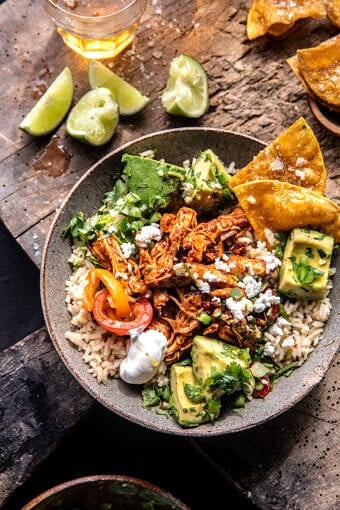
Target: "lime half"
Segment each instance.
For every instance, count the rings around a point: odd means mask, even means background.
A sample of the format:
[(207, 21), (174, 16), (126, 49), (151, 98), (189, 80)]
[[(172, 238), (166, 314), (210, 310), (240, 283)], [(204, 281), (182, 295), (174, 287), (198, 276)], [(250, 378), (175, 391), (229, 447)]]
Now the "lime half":
[(122, 115), (132, 115), (142, 110), (149, 102), (149, 98), (143, 95), (139, 90), (114, 73), (103, 64), (97, 61), (93, 60), (89, 62), (88, 73), (88, 77), (90, 86), (93, 90), (99, 87), (104, 87), (109, 89), (118, 103), (121, 116)]
[(69, 67), (66, 67), (57, 77), (48, 88), (29, 113), (28, 113), (19, 126), (20, 129), (31, 135), (38, 136), (45, 135), (54, 130), (61, 122), (70, 108), (73, 97), (74, 86), (72, 73)]
[(161, 96), (162, 103), (167, 112), (174, 115), (179, 115), (192, 118), (197, 118), (203, 115), (207, 111), (209, 98), (207, 74), (200, 63), (196, 60), (188, 55), (182, 54), (172, 60), (170, 66), (169, 77), (166, 88)]
[(106, 87), (88, 91), (72, 109), (67, 119), (66, 126), (66, 130), (68, 134), (77, 139), (91, 145), (99, 146), (108, 142), (115, 132), (119, 119), (119, 110), (118, 105), (111, 93)]

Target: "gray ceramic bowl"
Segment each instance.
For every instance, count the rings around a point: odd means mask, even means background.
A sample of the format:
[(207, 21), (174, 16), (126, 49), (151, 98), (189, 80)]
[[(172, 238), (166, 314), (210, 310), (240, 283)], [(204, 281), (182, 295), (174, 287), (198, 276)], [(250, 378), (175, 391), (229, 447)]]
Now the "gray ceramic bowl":
[(169, 493), (162, 489), (146, 481), (131, 477), (116, 475), (97, 475), (80, 478), (62, 483), (42, 493), (26, 504), (21, 510), (73, 510), (77, 509), (88, 510), (142, 510), (148, 508), (152, 508), (156, 510), (191, 510), (187, 506)]
[(332, 293), (333, 312), (327, 323), (322, 341), (304, 364), (288, 378), (282, 378), (265, 400), (255, 399), (246, 405), (245, 409), (238, 413), (225, 409), (215, 424), (205, 424), (195, 428), (183, 429), (174, 420), (142, 408), (140, 389), (119, 380), (111, 380), (108, 385), (99, 384), (87, 371), (87, 366), (82, 362), (81, 354), (64, 339), (64, 333), (70, 328), (70, 318), (64, 304), (65, 296), (65, 282), (71, 272), (67, 261), (71, 253), (71, 247), (69, 242), (62, 240), (62, 231), (75, 213), (81, 210), (87, 215), (94, 214), (101, 204), (105, 192), (112, 188), (114, 179), (122, 170), (121, 157), (124, 152), (136, 154), (148, 149), (156, 149), (158, 157), (180, 165), (184, 159), (191, 159), (203, 149), (210, 148), (217, 153), (226, 165), (233, 161), (238, 169), (248, 163), (265, 145), (259, 141), (239, 134), (216, 129), (204, 128), (182, 128), (151, 134), (129, 143), (107, 155), (91, 168), (71, 191), (61, 207), (50, 230), (45, 247), (41, 273), (41, 288), (44, 316), (52, 340), (63, 361), (74, 376), (91, 395), (105, 406), (128, 420), (157, 431), (187, 436), (213, 436), (244, 430), (267, 421), (288, 409), (302, 398), (322, 379), (338, 348), (340, 339), (338, 335), (339, 323), (340, 279), (335, 277), (335, 287)]

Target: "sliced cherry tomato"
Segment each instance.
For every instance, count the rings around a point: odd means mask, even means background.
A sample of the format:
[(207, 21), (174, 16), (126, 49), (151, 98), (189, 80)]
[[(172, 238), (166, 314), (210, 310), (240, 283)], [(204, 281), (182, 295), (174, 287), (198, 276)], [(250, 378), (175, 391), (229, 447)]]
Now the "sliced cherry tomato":
[(263, 376), (260, 380), (262, 384), (262, 388), (261, 389), (257, 389), (255, 388), (252, 395), (256, 398), (264, 398), (270, 391), (270, 381), (269, 377), (265, 376), (264, 378)]
[(114, 333), (119, 336), (124, 336), (129, 334), (130, 330), (143, 326), (144, 328), (148, 326), (152, 320), (153, 316), (153, 308), (150, 302), (145, 298), (138, 299), (131, 307), (132, 308), (131, 317), (124, 321), (116, 320), (112, 315), (112, 311), (107, 310), (108, 299), (109, 293), (107, 289), (103, 289), (97, 293), (94, 300), (93, 315), (97, 323), (101, 325), (106, 330)]
[(85, 288), (83, 302), (87, 310), (91, 312), (93, 310), (94, 304), (95, 294), (99, 285), (100, 281), (104, 284), (110, 295), (110, 304), (116, 311), (117, 318), (121, 319), (129, 316), (131, 310), (129, 302), (129, 298), (121, 284), (113, 275), (109, 270), (95, 268), (97, 269), (91, 269), (88, 274), (88, 282)]

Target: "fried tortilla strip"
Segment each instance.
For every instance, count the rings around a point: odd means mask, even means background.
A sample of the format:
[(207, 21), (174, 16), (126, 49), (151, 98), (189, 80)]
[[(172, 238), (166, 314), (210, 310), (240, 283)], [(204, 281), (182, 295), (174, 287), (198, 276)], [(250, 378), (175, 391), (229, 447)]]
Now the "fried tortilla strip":
[(324, 4), (324, 0), (253, 0), (247, 19), (247, 35), (249, 40), (253, 40), (268, 33), (276, 37), (282, 35), (286, 32), (294, 25), (297, 20), (310, 17), (315, 18), (321, 18), (326, 16), (326, 9)]
[(250, 182), (236, 186), (233, 190), (248, 218), (259, 240), (266, 242), (269, 247), (274, 244), (274, 233), (292, 230), (296, 227), (311, 227), (334, 237), (336, 243), (340, 243), (340, 207), (329, 199), (310, 190), (285, 182), (270, 180)]
[(313, 48), (302, 49), (298, 50), (296, 56), (287, 60), (293, 71), (304, 86), (309, 94), (322, 104), (331, 109), (336, 111), (340, 111), (340, 33), (338, 35)]
[(301, 117), (288, 128), (284, 131), (268, 146), (257, 154), (249, 164), (233, 175), (229, 181), (229, 186), (234, 190), (235, 186), (251, 181), (262, 180), (276, 180), (283, 181), (311, 189), (316, 192), (323, 194), (325, 190), (326, 182), (326, 171), (321, 151), (317, 140), (312, 130), (308, 125), (306, 121)]
[(330, 22), (338, 28), (340, 28), (340, 0), (326, 0), (326, 2), (327, 16)]

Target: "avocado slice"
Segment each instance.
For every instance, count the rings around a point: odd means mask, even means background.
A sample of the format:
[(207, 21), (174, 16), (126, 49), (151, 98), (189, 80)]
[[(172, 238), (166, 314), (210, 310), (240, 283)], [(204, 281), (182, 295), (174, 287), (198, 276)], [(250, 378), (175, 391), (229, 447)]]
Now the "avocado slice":
[[(191, 366), (182, 366), (178, 364), (174, 364), (171, 368), (170, 379), (170, 386), (176, 421), (181, 425), (185, 427), (193, 427), (210, 420), (209, 414), (206, 412), (207, 406), (205, 397), (201, 388), (197, 383)], [(190, 391), (187, 390), (191, 390), (195, 402), (189, 398)]]
[(334, 241), (333, 237), (314, 230), (295, 228), (291, 233), (289, 237), (285, 249), (280, 274), (279, 287), (279, 291), (289, 297), (305, 300), (320, 300), (325, 296)]
[(189, 187), (187, 192), (185, 191), (183, 195), (186, 204), (198, 209), (210, 207), (221, 204), (225, 198), (233, 199), (234, 195), (228, 185), (230, 176), (222, 163), (216, 154), (210, 149), (201, 152), (193, 165), (189, 169), (187, 173), (186, 180), (193, 187)]
[(191, 352), (194, 373), (197, 381), (201, 384), (204, 390), (215, 399), (219, 399), (224, 395), (230, 395), (236, 392), (241, 391), (249, 397), (252, 393), (255, 386), (255, 379), (251, 372), (248, 368), (252, 362), (248, 348), (242, 349), (219, 340), (198, 335), (193, 338), (193, 346)]
[(213, 372), (223, 372), (230, 363), (235, 362), (239, 364), (243, 368), (247, 368), (251, 362), (251, 358), (249, 353), (249, 349), (240, 349), (239, 347), (231, 345), (219, 340), (199, 335), (194, 337), (191, 353), (193, 364), (193, 370), (197, 381), (204, 386), (207, 379), (210, 378)]

